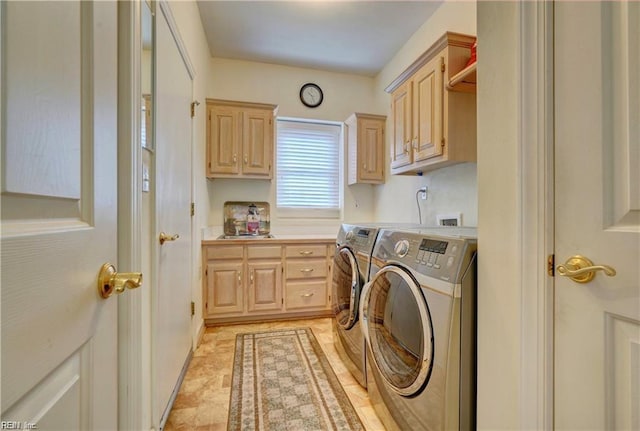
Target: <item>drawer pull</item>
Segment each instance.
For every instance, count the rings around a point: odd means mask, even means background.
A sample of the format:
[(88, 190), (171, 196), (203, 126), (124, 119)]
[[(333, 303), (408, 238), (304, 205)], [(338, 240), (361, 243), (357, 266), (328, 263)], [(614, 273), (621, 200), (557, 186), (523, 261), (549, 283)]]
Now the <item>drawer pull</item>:
[(304, 268), (299, 270), (301, 271), (299, 272), (305, 273), (309, 273), (314, 271), (314, 269), (312, 268)]
[(313, 253), (313, 251), (305, 250), (307, 251), (300, 251), (300, 254), (305, 256), (312, 255)]
[(314, 293), (312, 292), (310, 293), (302, 294), (299, 296), (304, 297), (310, 297), (314, 295)]

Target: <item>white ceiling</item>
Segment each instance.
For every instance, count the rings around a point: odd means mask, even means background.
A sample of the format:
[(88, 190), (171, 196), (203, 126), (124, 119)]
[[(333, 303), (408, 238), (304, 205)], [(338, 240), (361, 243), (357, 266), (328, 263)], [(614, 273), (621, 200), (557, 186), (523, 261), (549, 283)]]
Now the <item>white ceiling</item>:
[(377, 74), (413, 34), (433, 13), (443, 0), (397, 1), (347, 1), (341, 0), (251, 1), (237, 0), (233, 1), (199, 0), (198, 4), (211, 55), (217, 57), (270, 63), (371, 76)]

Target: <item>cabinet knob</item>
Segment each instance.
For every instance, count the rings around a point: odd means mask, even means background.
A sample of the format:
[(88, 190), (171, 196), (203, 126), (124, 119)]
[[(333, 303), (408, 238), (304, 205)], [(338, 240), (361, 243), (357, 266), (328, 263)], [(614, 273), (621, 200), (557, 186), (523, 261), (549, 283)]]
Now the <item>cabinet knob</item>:
[(237, 156), (235, 153), (233, 156), (233, 162), (236, 163), (237, 161)]
[(310, 293), (302, 294), (299, 296), (303, 297), (307, 297), (305, 298), (311, 297), (315, 294), (312, 292)]
[(244, 164), (246, 165), (248, 162), (248, 158), (246, 154), (244, 157)]
[(300, 254), (304, 256), (307, 256), (313, 254), (313, 251), (300, 251)]
[(301, 271), (299, 272), (305, 273), (309, 273), (313, 272), (314, 269), (312, 268), (304, 268), (299, 270)]

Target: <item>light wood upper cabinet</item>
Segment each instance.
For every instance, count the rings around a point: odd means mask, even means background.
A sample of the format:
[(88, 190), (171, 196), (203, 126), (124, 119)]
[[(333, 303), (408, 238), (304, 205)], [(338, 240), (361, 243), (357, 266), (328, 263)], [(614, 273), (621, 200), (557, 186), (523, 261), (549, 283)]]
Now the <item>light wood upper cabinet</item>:
[(454, 92), (447, 89), (449, 79), (463, 69), (470, 56), (470, 49), (476, 37), (448, 32), (417, 60), (385, 90), (391, 94), (392, 131), (393, 139), (391, 146), (391, 174), (417, 174), (461, 162), (476, 162), (476, 97), (474, 92)]
[(274, 136), (274, 122), (277, 105), (207, 99), (207, 177), (212, 178), (251, 178), (272, 179)]
[(353, 113), (345, 122), (347, 130), (348, 158), (348, 184), (364, 183), (377, 184), (384, 183), (384, 153), (386, 116), (358, 113)]
[(443, 71), (444, 59), (438, 55), (417, 71), (412, 80), (413, 91), (412, 100), (413, 162), (419, 162), (433, 157), (442, 156), (444, 147), (443, 124)]
[(412, 127), (411, 107), (412, 81), (410, 80), (400, 85), (392, 94), (392, 103), (391, 110), (392, 116), (393, 138), (391, 146), (391, 166), (392, 170), (413, 163), (413, 152), (411, 150), (413, 132)]

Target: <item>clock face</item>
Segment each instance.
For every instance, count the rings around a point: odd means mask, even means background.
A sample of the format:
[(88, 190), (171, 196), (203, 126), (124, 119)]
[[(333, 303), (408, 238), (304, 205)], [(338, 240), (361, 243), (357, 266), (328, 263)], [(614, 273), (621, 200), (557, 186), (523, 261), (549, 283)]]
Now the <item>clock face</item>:
[(307, 83), (302, 86), (300, 92), (300, 98), (302, 102), (305, 106), (313, 108), (318, 107), (322, 103), (323, 99), (323, 93), (319, 86), (315, 84), (311, 83)]

